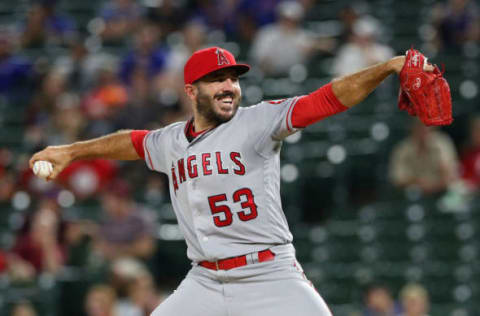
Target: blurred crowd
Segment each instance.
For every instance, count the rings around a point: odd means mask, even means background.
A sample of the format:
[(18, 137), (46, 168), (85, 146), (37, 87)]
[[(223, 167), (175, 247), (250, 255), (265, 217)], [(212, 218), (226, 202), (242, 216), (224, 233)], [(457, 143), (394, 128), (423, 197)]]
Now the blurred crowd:
[[(168, 188), (165, 177), (150, 172), (140, 163), (127, 164), (104, 160), (75, 161), (53, 183), (34, 177), (27, 165), (31, 153), (50, 145), (58, 145), (100, 136), (121, 129), (155, 129), (176, 121), (188, 119), (193, 114), (183, 92), (183, 64), (194, 50), (214, 45), (223, 46), (254, 67), (252, 75), (259, 78), (288, 76), (314, 61), (329, 57), (332, 61), (327, 70), (331, 77), (341, 76), (385, 60), (399, 53), (387, 44), (385, 26), (369, 12), (367, 3), (360, 2), (344, 6), (329, 17), (339, 25), (335, 34), (328, 28), (317, 32), (305, 27), (305, 20), (313, 20), (315, 0), (282, 1), (278, 0), (181, 1), (165, 0), (138, 1), (132, 0), (109, 0), (93, 2), (98, 6), (88, 21), (80, 22), (62, 10), (62, 0), (31, 0), (20, 21), (0, 26), (0, 102), (5, 116), (10, 113), (22, 126), (21, 146), (0, 143), (0, 207), (21, 210), (23, 215), (9, 219), (16, 235), (0, 249), (0, 274), (6, 274), (12, 282), (25, 282), (46, 274), (55, 276), (62, 275), (66, 266), (94, 266), (101, 263), (107, 267), (109, 279), (93, 286), (84, 295), (84, 315), (148, 315), (169, 291), (156, 284), (158, 279), (148, 267), (148, 262), (156, 252), (157, 227), (161, 219), (156, 208), (168, 201)], [(472, 118), (469, 143), (455, 145), (447, 134), (412, 121), (411, 134), (392, 151), (389, 177), (394, 186), (428, 195), (447, 191), (455, 186), (465, 194), (478, 190), (480, 183), (480, 117)], [(432, 7), (430, 22), (431, 33), (425, 47), (429, 52), (456, 51), (480, 38), (478, 8), (473, 0), (448, 0)], [(401, 302), (405, 307), (404, 315), (426, 315), (429, 303), (414, 300), (429, 300), (426, 291), (417, 285), (411, 285), (401, 292)], [(97, 203), (101, 212), (89, 217), (65, 209), (81, 204)], [(34, 306), (21, 300), (10, 315), (36, 315)], [(376, 313), (376, 295), (367, 294), (368, 315), (401, 315), (394, 313)]]
[(386, 286), (382, 284), (372, 284), (364, 291), (364, 298), (365, 310), (362, 316), (428, 316), (430, 308), (429, 294), (425, 288), (418, 284), (412, 283), (404, 286), (400, 291), (397, 299), (394, 298), (390, 289)]

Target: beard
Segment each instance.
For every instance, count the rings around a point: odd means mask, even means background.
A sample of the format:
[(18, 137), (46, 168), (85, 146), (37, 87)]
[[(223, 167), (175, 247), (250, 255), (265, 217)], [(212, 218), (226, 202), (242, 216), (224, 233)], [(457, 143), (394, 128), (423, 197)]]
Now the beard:
[[(202, 116), (209, 122), (213, 123), (217, 125), (228, 122), (230, 120), (234, 117), (238, 109), (241, 97), (237, 95), (232, 92), (226, 92), (217, 94), (212, 97), (204, 92), (200, 88), (196, 99), (198, 113)], [(233, 112), (231, 115), (219, 113), (215, 111), (214, 103), (215, 99), (224, 97), (228, 97), (228, 96), (232, 97)]]

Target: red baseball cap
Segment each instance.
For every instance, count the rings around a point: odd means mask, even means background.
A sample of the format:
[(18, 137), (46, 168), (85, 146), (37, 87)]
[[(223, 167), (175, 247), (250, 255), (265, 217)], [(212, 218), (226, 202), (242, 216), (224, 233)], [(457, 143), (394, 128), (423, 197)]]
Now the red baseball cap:
[(206, 75), (220, 69), (231, 68), (236, 70), (239, 76), (245, 73), (250, 69), (250, 66), (246, 64), (237, 64), (233, 54), (226, 50), (219, 47), (212, 47), (200, 50), (193, 53), (191, 57), (187, 61), (184, 67), (184, 80), (185, 84), (191, 84)]

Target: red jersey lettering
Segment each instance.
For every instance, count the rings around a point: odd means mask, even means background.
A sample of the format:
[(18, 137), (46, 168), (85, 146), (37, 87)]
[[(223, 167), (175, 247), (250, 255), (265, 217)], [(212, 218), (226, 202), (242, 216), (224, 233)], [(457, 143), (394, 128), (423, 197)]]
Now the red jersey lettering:
[(180, 159), (179, 161), (178, 159), (178, 165), (179, 179), (180, 183), (182, 183), (187, 180), (186, 179), (184, 164), (184, 159)]
[(244, 175), (245, 173), (245, 167), (239, 159), (241, 158), (240, 153), (236, 152), (231, 152), (230, 155), (231, 160), (240, 168), (238, 169), (234, 169), (234, 173), (238, 175)]
[(228, 174), (228, 169), (224, 169), (222, 163), (221, 156), (221, 152), (216, 152), (216, 161), (218, 170), (218, 174)]
[(172, 182), (175, 194), (178, 189), (178, 184), (174, 166), (172, 163), (171, 174), (172, 178)]
[(189, 178), (195, 178), (198, 176), (197, 165), (195, 164), (192, 165), (192, 162), (196, 161), (196, 156), (194, 155), (187, 157), (187, 166), (188, 174)]
[(209, 153), (203, 153), (202, 156), (202, 160), (203, 174), (206, 175), (211, 175), (212, 173), (212, 169), (207, 168), (210, 166), (210, 160), (211, 154)]

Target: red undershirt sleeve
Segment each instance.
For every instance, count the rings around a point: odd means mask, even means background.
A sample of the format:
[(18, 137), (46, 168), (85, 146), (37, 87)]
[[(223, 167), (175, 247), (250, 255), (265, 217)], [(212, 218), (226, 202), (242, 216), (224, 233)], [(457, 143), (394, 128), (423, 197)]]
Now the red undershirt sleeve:
[(147, 130), (132, 130), (130, 134), (131, 140), (134, 147), (138, 155), (143, 159), (145, 159), (145, 153), (143, 145), (143, 141), (145, 137), (149, 131)]
[(292, 115), (292, 119), (291, 119), (293, 127), (298, 128), (303, 128), (314, 123), (315, 123), (324, 118), (347, 110), (349, 108), (340, 103), (340, 102), (334, 94), (332, 90), (332, 82), (323, 86), (307, 96), (304, 96), (298, 100), (293, 109)]

